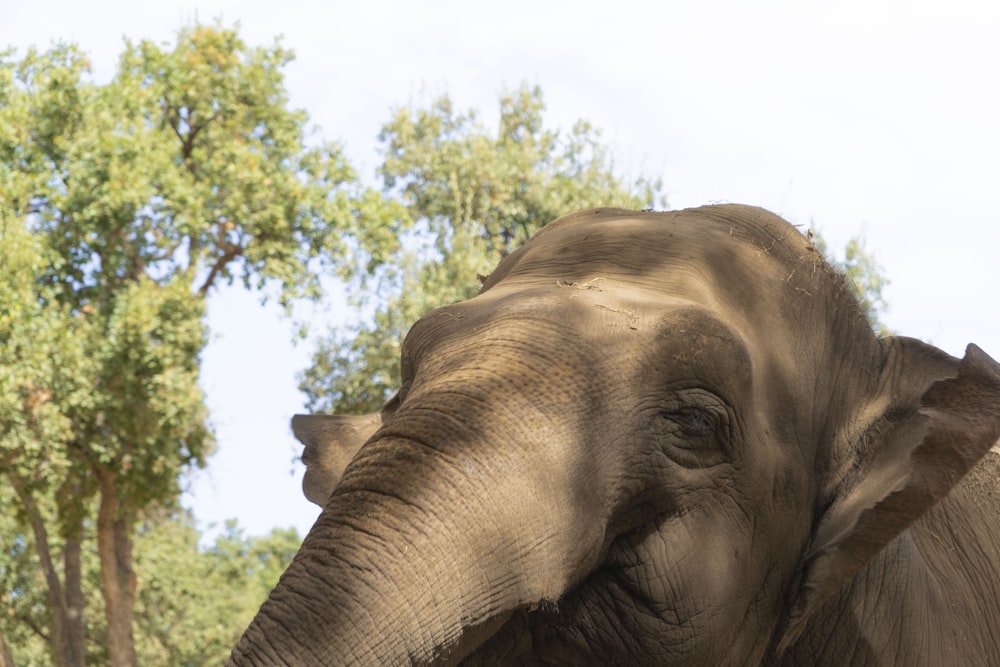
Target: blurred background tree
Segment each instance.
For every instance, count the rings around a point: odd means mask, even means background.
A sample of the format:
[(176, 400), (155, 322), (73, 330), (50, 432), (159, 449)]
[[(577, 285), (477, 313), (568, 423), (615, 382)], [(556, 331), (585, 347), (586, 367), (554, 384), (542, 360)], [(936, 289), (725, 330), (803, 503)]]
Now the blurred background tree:
[[(275, 529), (263, 537), (246, 536), (233, 522), (208, 546), (198, 544), (201, 537), (188, 513), (160, 508), (150, 509), (136, 527), (134, 557), (138, 581), (134, 615), (138, 665), (184, 666), (221, 664), (297, 550), (302, 540), (294, 529)], [(38, 576), (38, 553), (24, 540), (5, 541), (0, 563), (0, 602), (6, 641), (19, 666), (42, 667), (53, 664), (48, 637), (52, 627), (44, 582)], [(84, 535), (81, 563), (81, 575), (87, 608), (97, 612), (88, 616), (84, 631), (86, 639), (85, 664), (106, 665), (109, 659), (102, 621), (99, 562), (93, 535)], [(0, 530), (5, 535), (18, 535), (17, 525), (6, 515), (0, 515)], [(63, 548), (57, 537), (56, 551)]]
[(135, 532), (149, 507), (176, 507), (181, 473), (204, 464), (215, 443), (198, 380), (200, 355), (206, 341), (205, 297), (219, 282), (238, 280), (289, 307), (297, 299), (318, 297), (323, 266), (345, 271), (357, 261), (349, 251), (364, 251), (372, 262), (394, 250), (404, 212), (374, 191), (362, 189), (337, 145), (305, 146), (306, 113), (289, 109), (281, 71), (293, 55), (282, 47), (250, 48), (231, 29), (197, 25), (181, 30), (173, 47), (127, 42), (114, 78), (105, 85), (90, 81), (87, 57), (74, 46), (64, 44), (17, 59), (9, 52), (0, 59), (0, 208), (2, 212), (0, 339), (5, 351), (0, 370), (0, 469), (18, 500), (7, 506), (33, 548), (45, 581), (51, 663), (81, 666), (89, 650), (82, 558), (94, 541), (98, 556), (107, 660), (110, 665), (135, 665), (137, 658), (133, 628), (137, 583), (133, 554)]

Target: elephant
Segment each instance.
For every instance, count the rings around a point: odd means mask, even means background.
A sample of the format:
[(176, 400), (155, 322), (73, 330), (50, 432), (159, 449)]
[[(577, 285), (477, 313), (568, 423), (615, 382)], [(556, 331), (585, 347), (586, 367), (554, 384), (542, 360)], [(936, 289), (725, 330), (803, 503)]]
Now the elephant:
[(664, 212), (591, 209), (560, 217), (500, 261), (474, 298), (434, 310), (415, 322), (402, 344), (400, 389), (376, 414), (356, 417), (299, 416), (293, 426), (306, 446), (307, 496), (324, 507), (294, 559), (230, 655), (229, 665), (550, 665), (1000, 665), (1000, 455), (990, 449), (1000, 436), (1000, 365), (972, 343), (961, 360), (913, 337), (877, 337), (847, 285), (806, 234), (764, 209), (730, 204)]

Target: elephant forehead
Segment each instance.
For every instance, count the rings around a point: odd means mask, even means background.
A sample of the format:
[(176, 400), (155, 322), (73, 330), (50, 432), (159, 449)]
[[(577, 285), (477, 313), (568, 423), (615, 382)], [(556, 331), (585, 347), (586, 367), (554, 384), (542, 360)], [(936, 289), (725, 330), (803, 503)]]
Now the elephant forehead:
[(792, 397), (802, 398), (803, 411), (814, 403), (809, 394), (817, 390), (816, 378), (806, 377), (812, 366), (798, 363), (788, 339), (796, 334), (787, 322), (781, 325), (778, 312), (753, 321), (737, 308), (728, 307), (703, 288), (686, 288), (684, 298), (602, 276), (591, 276), (581, 281), (538, 281), (511, 279), (468, 301), (431, 312), (414, 327), (403, 346), (403, 379), (416, 378), (419, 386), (439, 385), (445, 378), (466, 380), (474, 369), (484, 387), (506, 378), (505, 386), (539, 402), (571, 400), (582, 406), (600, 398), (605, 408), (649, 400), (649, 393), (684, 384), (704, 388), (737, 409), (753, 395), (756, 408), (767, 412), (781, 404), (791, 426), (806, 422), (791, 406)]
[(466, 366), (471, 359), (506, 359), (522, 353), (549, 364), (552, 374), (558, 369), (594, 374), (601, 369), (616, 377), (630, 373), (629, 367), (647, 366), (705, 378), (725, 372), (728, 383), (736, 382), (743, 388), (748, 387), (753, 354), (739, 325), (708, 304), (709, 298), (684, 298), (642, 289), (611, 279), (597, 277), (581, 283), (526, 284), (513, 280), (469, 301), (435, 310), (415, 325), (404, 343), (404, 367), (435, 358), (450, 367)]
[(459, 339), (475, 344), (494, 338), (515, 342), (521, 340), (538, 343), (543, 341), (585, 343), (594, 338), (599, 338), (601, 343), (620, 342), (622, 338), (634, 338), (644, 332), (648, 332), (663, 312), (671, 307), (689, 306), (696, 301), (642, 289), (613, 277), (591, 276), (585, 281), (537, 279), (511, 279), (470, 300), (437, 309), (426, 315), (413, 326), (404, 346), (412, 352), (422, 347)]
[[(493, 339), (544, 347), (551, 344), (564, 350), (574, 350), (593, 360), (607, 355), (619, 363), (633, 353), (643, 357), (651, 349), (673, 344), (685, 346), (692, 351), (719, 344), (719, 349), (740, 349), (743, 356), (748, 358), (747, 343), (766, 352), (769, 347), (756, 339), (774, 340), (785, 327), (776, 326), (780, 313), (768, 312), (764, 317), (765, 326), (749, 318), (743, 307), (734, 308), (702, 281), (679, 281), (674, 290), (654, 289), (612, 276), (591, 275), (579, 281), (523, 279), (513, 278), (470, 300), (433, 311), (414, 326), (404, 348), (412, 352), (425, 347), (459, 340), (468, 345), (478, 345)], [(760, 300), (750, 299), (748, 308), (755, 311), (761, 304)]]
[(760, 210), (743, 207), (707, 207), (702, 209), (655, 214), (618, 211), (611, 214), (600, 211), (583, 212), (552, 223), (500, 264), (484, 285), (484, 291), (509, 280), (541, 279), (583, 283), (594, 276), (606, 275), (663, 292), (673, 293), (699, 283), (717, 290), (737, 288), (742, 292), (749, 286), (765, 294), (781, 287), (780, 282), (792, 277), (805, 256), (822, 263), (809, 242), (790, 225), (779, 218)]

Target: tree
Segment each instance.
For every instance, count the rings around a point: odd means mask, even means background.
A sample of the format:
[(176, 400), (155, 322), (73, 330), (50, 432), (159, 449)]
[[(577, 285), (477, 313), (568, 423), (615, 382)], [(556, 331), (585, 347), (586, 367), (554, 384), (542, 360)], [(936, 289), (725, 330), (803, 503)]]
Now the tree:
[(338, 145), (305, 146), (305, 112), (290, 110), (281, 72), (293, 55), (282, 47), (252, 48), (226, 27), (195, 25), (181, 30), (173, 48), (127, 41), (115, 77), (103, 86), (90, 81), (88, 59), (75, 46), (59, 45), (42, 54), (32, 49), (19, 61), (10, 52), (0, 57), (0, 208), (4, 213), (4, 243), (15, 234), (30, 251), (5, 252), (5, 263), (21, 262), (29, 278), (15, 285), (18, 312), (7, 312), (2, 395), (0, 470), (17, 495), (15, 519), (30, 530), (23, 543), (33, 545), (47, 583), (51, 660), (58, 665), (83, 665), (86, 641), (81, 556), (91, 535), (96, 541), (110, 665), (136, 664), (133, 621), (137, 582), (133, 538), (147, 508), (176, 503), (179, 476), (193, 466), (203, 466), (214, 445), (198, 380), (199, 357), (205, 343), (205, 298), (217, 284), (239, 280), (248, 288), (267, 288), (289, 309), (295, 299), (319, 295), (318, 268), (329, 265), (347, 275), (360, 255), (373, 266), (396, 249), (396, 232), (405, 216), (375, 192), (360, 188)]
[[(70, 445), (74, 433), (70, 412), (89, 401), (85, 383), (95, 366), (79, 343), (92, 334), (85, 319), (54, 299), (54, 290), (39, 284), (44, 248), (38, 239), (0, 205), (0, 321), (0, 346), (5, 352), (0, 358), (0, 467), (6, 479), (2, 507), (15, 512), (3, 518), (7, 521), (3, 595), (10, 608), (30, 609), (44, 601), (47, 613), (43, 624), (35, 616), (21, 619), (48, 628), (54, 664), (83, 664), (83, 604), (80, 559), (81, 542), (78, 513), (68, 505), (60, 513), (51, 500), (61, 493), (74, 498), (79, 479), (74, 475)], [(45, 595), (39, 598), (24, 595), (31, 576), (21, 568), (29, 565), (42, 576)], [(37, 558), (30, 558), (26, 550), (36, 546)], [(28, 527), (28, 535), (14, 530), (15, 526)], [(62, 554), (62, 578), (56, 554)], [(52, 548), (55, 542), (62, 544), (59, 550)]]
[(136, 563), (143, 580), (136, 602), (137, 651), (143, 664), (186, 666), (221, 664), (301, 545), (301, 538), (294, 529), (275, 529), (265, 536), (248, 538), (235, 522), (227, 522), (225, 530), (208, 549), (199, 547), (199, 534), (190, 516), (185, 512), (156, 511), (140, 525), (136, 539)]
[(387, 267), (375, 273), (373, 280), (356, 282), (355, 298), (359, 302), (374, 295), (380, 302), (372, 323), (336, 328), (318, 342), (311, 366), (299, 378), (311, 411), (360, 412), (375, 410), (398, 385), (399, 342), (412, 322), (429, 309), (473, 296), (479, 288), (478, 274), (486, 274), (502, 258), (542, 226), (570, 210), (594, 206), (641, 208), (664, 206), (659, 182), (642, 176), (632, 182), (619, 175), (598, 131), (583, 120), (565, 133), (543, 127), (544, 104), (541, 90), (522, 88), (501, 97), (499, 127), (492, 130), (481, 125), (475, 112), (457, 113), (450, 99), (444, 96), (426, 108), (399, 108), (379, 135), (385, 159), (379, 171), (386, 191), (402, 202), (419, 229), (398, 252), (386, 257)]
[[(261, 537), (248, 537), (231, 521), (209, 547), (199, 546), (200, 536), (189, 513), (154, 506), (138, 524), (135, 536), (135, 558), (138, 581), (135, 609), (136, 654), (139, 665), (187, 666), (221, 664), (295, 553), (302, 540), (294, 529), (276, 529)], [(3, 587), (0, 627), (6, 629), (14, 665), (43, 667), (52, 664), (45, 637), (50, 626), (43, 583), (37, 578), (37, 554), (31, 546), (15, 540), (5, 543), (4, 566), (0, 566), (0, 583)], [(99, 560), (92, 534), (83, 541), (82, 566), (83, 592), (90, 606), (101, 607)], [(107, 664), (108, 649), (99, 615), (92, 615), (85, 630), (87, 639), (86, 664)], [(6, 516), (0, 516), (0, 526), (17, 531)]]

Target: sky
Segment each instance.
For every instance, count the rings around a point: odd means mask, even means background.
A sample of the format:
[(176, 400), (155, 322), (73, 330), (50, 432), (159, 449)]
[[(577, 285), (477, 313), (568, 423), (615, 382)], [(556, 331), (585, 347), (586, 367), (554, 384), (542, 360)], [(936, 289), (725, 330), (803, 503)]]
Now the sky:
[[(448, 93), (460, 109), (476, 108), (487, 125), (496, 122), (500, 93), (525, 83), (542, 87), (547, 105), (546, 126), (568, 129), (580, 117), (601, 128), (622, 173), (661, 176), (670, 209), (729, 201), (763, 206), (795, 224), (817, 226), (834, 250), (862, 232), (888, 279), (886, 325), (902, 334), (925, 339), (960, 357), (970, 341), (1000, 359), (1000, 265), (1000, 199), (996, 198), (1000, 174), (1000, 4), (969, 0), (806, 2), (723, 0), (688, 2), (558, 2), (510, 0), (500, 3), (424, 1), (284, 2), (0, 0), (0, 47), (47, 46), (59, 39), (74, 42), (90, 53), (96, 78), (110, 78), (125, 37), (172, 43), (177, 29), (194, 21), (239, 23), (241, 36), (252, 45), (272, 45), (277, 37), (297, 55), (285, 72), (292, 107), (306, 109), (318, 138), (342, 142), (353, 165), (374, 185), (378, 132), (393, 108)], [(254, 295), (233, 287), (210, 296), (211, 341), (203, 356), (203, 380), (219, 449), (206, 470), (193, 475), (183, 501), (209, 536), (232, 517), (251, 535), (293, 525), (304, 535), (320, 511), (301, 495), (302, 468), (288, 420), (305, 407), (295, 375), (309, 364), (311, 344), (292, 345), (292, 324)], [(336, 290), (317, 318), (330, 325), (355, 319)]]

